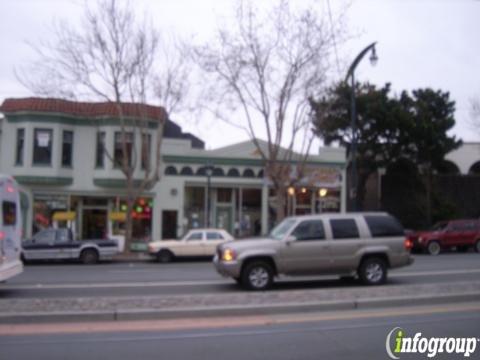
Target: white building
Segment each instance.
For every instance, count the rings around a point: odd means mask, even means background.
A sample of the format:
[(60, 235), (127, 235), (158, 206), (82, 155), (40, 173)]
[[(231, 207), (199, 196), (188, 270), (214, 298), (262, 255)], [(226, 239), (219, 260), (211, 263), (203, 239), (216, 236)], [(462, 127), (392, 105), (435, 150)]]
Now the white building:
[[(45, 226), (70, 226), (80, 238), (122, 236), (124, 220), (124, 176), (107, 154), (115, 158), (119, 153), (121, 128), (113, 103), (82, 103), (53, 99), (26, 98), (5, 100), (0, 109), (5, 118), (0, 123), (0, 173), (12, 174), (22, 186), (22, 205), (25, 215), (24, 231), (27, 236)], [(191, 134), (183, 133), (177, 125), (167, 119), (162, 146), (162, 168), (160, 181), (137, 201), (134, 218), (134, 237), (143, 240), (176, 237), (193, 227), (210, 225), (223, 228), (239, 236), (254, 235), (267, 232), (272, 224), (274, 213), (273, 199), (275, 195), (264, 175), (263, 162), (252, 142), (245, 142), (214, 150), (205, 150), (203, 142)], [(289, 189), (287, 213), (294, 214), (345, 210), (345, 154), (342, 149), (322, 148), (319, 154), (308, 158), (307, 164), (310, 176), (296, 189)], [(145, 108), (148, 114), (149, 154), (154, 159), (158, 118), (165, 115), (162, 108), (149, 106)], [(128, 145), (141, 152), (142, 136), (132, 130)], [(125, 104), (123, 110), (127, 120), (135, 115), (135, 104)], [(143, 173), (141, 161), (137, 163), (136, 175), (140, 179)], [(213, 166), (208, 187), (207, 166)]]

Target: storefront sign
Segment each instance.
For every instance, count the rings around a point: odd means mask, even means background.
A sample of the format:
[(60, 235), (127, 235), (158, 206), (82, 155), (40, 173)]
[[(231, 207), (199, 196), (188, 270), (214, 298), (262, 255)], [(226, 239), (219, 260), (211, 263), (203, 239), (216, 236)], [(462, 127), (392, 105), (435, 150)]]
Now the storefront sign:
[(76, 216), (76, 212), (68, 211), (64, 212), (55, 212), (53, 216), (53, 220), (56, 221), (71, 221), (75, 220)]
[(112, 212), (109, 214), (109, 218), (111, 221), (115, 221), (124, 222), (126, 219), (126, 213), (124, 212)]

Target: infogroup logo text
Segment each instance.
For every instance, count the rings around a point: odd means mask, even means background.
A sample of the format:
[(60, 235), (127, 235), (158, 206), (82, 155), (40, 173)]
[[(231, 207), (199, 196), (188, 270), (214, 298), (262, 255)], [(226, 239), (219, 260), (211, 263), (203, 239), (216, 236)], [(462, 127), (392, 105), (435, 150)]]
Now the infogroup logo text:
[(432, 358), (439, 354), (445, 353), (463, 355), (464, 357), (468, 357), (475, 352), (480, 339), (474, 337), (468, 338), (462, 338), (432, 337), (430, 338), (422, 337), (422, 333), (418, 332), (413, 337), (407, 337), (405, 332), (401, 327), (396, 327), (388, 333), (386, 340), (386, 351), (391, 359), (400, 359), (400, 355), (403, 353), (412, 353), (427, 354), (428, 358)]

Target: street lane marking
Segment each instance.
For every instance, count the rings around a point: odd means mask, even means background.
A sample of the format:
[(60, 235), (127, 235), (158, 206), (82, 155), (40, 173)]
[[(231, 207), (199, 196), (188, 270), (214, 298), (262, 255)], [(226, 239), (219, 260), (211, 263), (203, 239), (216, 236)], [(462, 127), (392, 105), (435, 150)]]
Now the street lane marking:
[[(0, 290), (39, 290), (62, 289), (77, 289), (100, 288), (128, 288), (151, 287), (177, 287), (200, 286), (225, 285), (229, 285), (233, 284), (231, 280), (227, 279), (225, 280), (171, 281), (151, 282), (134, 282), (112, 283), (96, 283), (74, 284), (38, 284), (12, 285), (2, 286)], [(431, 271), (409, 272), (392, 272), (389, 276), (390, 278), (413, 277), (451, 275), (459, 275), (480, 273), (480, 269), (465, 269), (461, 270), (449, 270)], [(297, 278), (291, 277), (280, 278), (280, 283), (293, 282), (339, 279), (335, 276), (327, 276), (323, 277), (299, 277)]]
[(431, 271), (403, 272), (392, 273), (389, 277), (399, 277), (420, 276), (425, 276), (446, 275), (450, 275), (469, 274), (480, 273), (480, 269), (465, 269), (461, 270), (445, 270)]
[[(72, 342), (115, 341), (194, 338), (209, 337), (270, 334), (280, 332), (306, 332), (324, 330), (335, 330), (364, 328), (389, 325), (393, 322), (397, 323), (412, 324), (480, 319), (480, 303), (462, 303), (432, 306), (421, 306), (401, 308), (392, 308), (376, 310), (353, 310), (338, 312), (297, 314), (216, 317), (162, 320), (141, 320), (106, 322), (93, 322), (38, 324), (14, 324), (0, 325), (0, 336), (68, 334), (118, 333), (135, 332), (202, 330), (218, 330), (210, 333), (160, 335), (155, 336), (147, 335), (122, 337), (118, 336), (107, 339), (103, 338), (76, 339)], [(406, 316), (462, 313), (469, 312), (468, 314), (458, 314), (444, 318), (438, 318), (405, 320), (397, 319), (386, 321), (369, 322), (360, 324), (318, 325), (314, 327), (280, 330), (282, 329), (273, 329), (225, 332), (219, 329), (238, 328), (273, 325), (281, 325), (344, 320), (391, 318)], [(26, 340), (0, 341), (0, 344), (53, 343), (61, 343), (69, 340), (34, 339)]]

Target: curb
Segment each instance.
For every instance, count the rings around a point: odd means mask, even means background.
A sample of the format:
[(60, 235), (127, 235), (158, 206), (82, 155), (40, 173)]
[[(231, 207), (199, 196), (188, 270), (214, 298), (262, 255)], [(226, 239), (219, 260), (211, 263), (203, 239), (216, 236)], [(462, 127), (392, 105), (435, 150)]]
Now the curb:
[(157, 320), (234, 316), (288, 314), (329, 311), (356, 310), (421, 305), (441, 304), (455, 302), (480, 302), (480, 292), (466, 292), (459, 294), (444, 294), (411, 296), (355, 299), (351, 300), (310, 302), (296, 302), (268, 305), (254, 305), (207, 307), (191, 307), (164, 309), (121, 309), (102, 311), (63, 312), (7, 313), (0, 314), (0, 324), (22, 324), (80, 322), (114, 321)]

